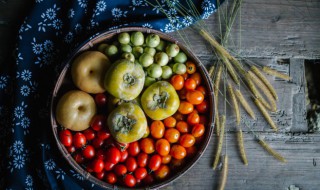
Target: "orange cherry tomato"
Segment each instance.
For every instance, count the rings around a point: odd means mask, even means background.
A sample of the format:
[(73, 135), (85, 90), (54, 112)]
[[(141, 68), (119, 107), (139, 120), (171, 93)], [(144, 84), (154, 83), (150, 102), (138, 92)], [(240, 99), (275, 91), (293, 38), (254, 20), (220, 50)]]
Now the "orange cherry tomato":
[(195, 124), (192, 128), (191, 134), (195, 137), (199, 137), (203, 135), (205, 131), (205, 129), (204, 125), (199, 123), (200, 124)]
[(180, 112), (176, 112), (173, 116), (177, 121), (182, 121), (186, 119), (186, 115), (181, 114)]
[(164, 125), (165, 127), (169, 127), (170, 128), (175, 127), (176, 123), (176, 119), (173, 117), (171, 116), (163, 120)]
[(170, 163), (172, 156), (169, 154), (165, 156), (162, 156), (162, 164), (166, 164)]
[(156, 120), (152, 122), (150, 128), (150, 130), (151, 136), (157, 139), (162, 138), (164, 134), (165, 128), (163, 122), (158, 120)]
[(181, 90), (183, 88), (184, 84), (184, 80), (183, 76), (179, 75), (175, 75), (171, 78), (170, 82), (176, 91), (177, 90)]
[(196, 72), (192, 74), (189, 78), (191, 78), (195, 80), (198, 87), (200, 84), (201, 84), (202, 80), (200, 73)]
[(176, 144), (172, 146), (170, 151), (170, 155), (174, 158), (177, 159), (181, 159), (185, 158), (186, 154), (186, 150), (183, 146)]
[(203, 102), (204, 98), (204, 96), (200, 91), (194, 90), (189, 90), (188, 92), (187, 90), (186, 98), (188, 102), (194, 105), (197, 105)]
[(197, 124), (200, 122), (200, 117), (198, 113), (196, 112), (198, 111), (194, 111), (188, 115), (187, 120), (188, 124), (192, 125)]
[(185, 81), (189, 76), (187, 72), (186, 71), (185, 73), (181, 75), (184, 79)]
[(194, 136), (190, 134), (184, 134), (180, 137), (179, 141), (180, 145), (186, 148), (189, 147), (193, 146), (194, 145), (196, 140)]
[(190, 103), (186, 101), (181, 101), (180, 105), (178, 109), (178, 111), (182, 114), (187, 114), (191, 113), (194, 109), (194, 108), (193, 104)]
[(195, 88), (197, 89), (195, 90), (202, 92), (204, 96), (205, 98), (207, 94), (207, 91), (205, 87), (203, 86), (199, 86)]
[(153, 153), (155, 150), (155, 144), (153, 139), (151, 138), (144, 138), (140, 140), (139, 143), (140, 150), (141, 150), (146, 153), (149, 154)]
[(180, 132), (176, 129), (174, 128), (170, 128), (166, 130), (164, 136), (164, 138), (170, 142), (170, 143), (174, 143), (178, 142), (180, 136)]
[(178, 123), (177, 121), (176, 129), (181, 133), (188, 133), (189, 131), (189, 126), (187, 122), (183, 121), (179, 121)]
[(169, 154), (170, 150), (170, 144), (168, 140), (164, 139), (160, 139), (156, 141), (156, 146), (155, 144), (156, 150), (160, 156), (165, 156)]
[(161, 165), (154, 173), (156, 179), (161, 180), (159, 181), (163, 180), (168, 177), (170, 173), (170, 169), (169, 166), (165, 165)]
[(187, 60), (186, 65), (187, 70), (186, 70), (188, 74), (192, 74), (196, 72), (196, 66), (193, 62), (189, 61), (188, 62)]
[(196, 105), (196, 108), (199, 113), (207, 113), (209, 109), (209, 105), (207, 101), (208, 100), (205, 100), (200, 103), (201, 104)]
[(188, 157), (194, 157), (196, 155), (197, 151), (197, 150), (196, 146), (190, 146), (192, 147), (188, 147), (186, 148), (187, 156)]
[(184, 85), (185, 89), (190, 90), (195, 90), (197, 86), (196, 81), (194, 79), (190, 78), (189, 78), (185, 80)]

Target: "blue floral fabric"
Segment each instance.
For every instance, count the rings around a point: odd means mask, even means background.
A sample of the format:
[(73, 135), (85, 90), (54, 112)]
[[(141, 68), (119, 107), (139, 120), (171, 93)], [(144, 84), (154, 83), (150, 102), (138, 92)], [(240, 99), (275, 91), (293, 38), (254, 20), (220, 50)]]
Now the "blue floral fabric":
[[(155, 7), (149, 5), (145, 0), (120, 0), (114, 1), (106, 0), (36, 0), (32, 10), (24, 20), (19, 30), (15, 58), (15, 63), (6, 63), (5, 67), (0, 69), (0, 140), (1, 166), (0, 170), (1, 178), (0, 189), (24, 189), (28, 190), (37, 189), (99, 189), (101, 188), (87, 181), (69, 166), (56, 147), (51, 128), (49, 115), (51, 96), (57, 77), (63, 66), (63, 62), (78, 45), (90, 37), (95, 35), (100, 31), (113, 29), (128, 26), (139, 26), (156, 29), (165, 32), (170, 32), (191, 25), (196, 18), (180, 16), (175, 10), (168, 8), (164, 0), (159, 0), (160, 4)], [(202, 19), (208, 18), (216, 9), (216, 0), (194, 0)], [(161, 7), (165, 9), (168, 17), (175, 18), (170, 21), (161, 11)], [(171, 22), (175, 19), (179, 19), (179, 22)], [(178, 3), (174, 0), (170, 3)]]

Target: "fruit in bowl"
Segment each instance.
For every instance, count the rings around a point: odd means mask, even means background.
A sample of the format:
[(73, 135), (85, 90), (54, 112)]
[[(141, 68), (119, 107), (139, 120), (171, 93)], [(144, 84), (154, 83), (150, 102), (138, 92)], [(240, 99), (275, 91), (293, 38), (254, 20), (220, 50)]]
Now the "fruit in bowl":
[[(66, 67), (60, 78), (53, 103), (56, 115), (52, 115), (53, 121), (58, 123), (58, 128), (54, 128), (54, 133), (59, 147), (64, 154), (71, 154), (72, 158), (66, 156), (69, 163), (83, 173), (89, 172), (88, 179), (104, 187), (111, 187), (115, 185), (122, 187), (147, 188), (158, 188), (167, 184), (189, 169), (198, 160), (208, 143), (212, 132), (213, 114), (213, 97), (211, 93), (212, 87), (206, 72), (196, 57), (182, 46), (166, 35), (154, 30), (140, 28), (124, 29), (108, 32), (96, 37), (89, 42), (95, 46), (83, 46), (73, 59), (69, 60), (72, 69)], [(90, 98), (92, 109), (92, 114), (88, 116), (86, 122), (81, 122), (82, 128), (69, 127), (59, 118), (65, 115), (76, 115), (81, 117), (75, 103), (78, 99), (74, 98), (66, 100), (65, 96), (75, 91), (80, 92)], [(93, 86), (99, 86), (99, 90), (93, 90)], [(71, 105), (60, 108), (62, 104)], [(82, 72), (80, 68), (91, 72)], [(80, 102), (86, 102), (83, 97)], [(82, 121), (78, 117), (75, 121)]]

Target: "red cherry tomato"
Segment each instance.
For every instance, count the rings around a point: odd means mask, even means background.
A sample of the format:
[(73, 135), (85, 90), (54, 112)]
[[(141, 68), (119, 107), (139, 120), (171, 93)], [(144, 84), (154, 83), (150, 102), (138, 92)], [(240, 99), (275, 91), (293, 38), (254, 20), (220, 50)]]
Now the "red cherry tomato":
[(139, 167), (146, 167), (149, 159), (148, 153), (147, 155), (145, 152), (142, 152), (138, 154), (137, 159), (137, 163)]
[(92, 167), (93, 171), (97, 173), (102, 172), (104, 168), (104, 164), (103, 160), (99, 159), (95, 159), (92, 163)]
[(97, 105), (101, 107), (105, 105), (106, 105), (107, 101), (107, 99), (106, 95), (102, 93), (99, 93), (95, 95), (95, 101)]
[(105, 127), (106, 125), (106, 117), (103, 115), (95, 115), (92, 119), (90, 125), (91, 126), (93, 130), (98, 131)]
[(103, 146), (104, 142), (105, 141), (99, 138), (94, 138), (92, 141), (92, 146), (97, 149)]
[(81, 153), (79, 152), (77, 152), (77, 153), (73, 155), (74, 160), (79, 164), (82, 164), (83, 163), (85, 159)]
[(188, 78), (184, 83), (184, 85), (185, 89), (190, 90), (195, 90), (197, 86), (196, 81), (194, 79), (190, 78)]
[(126, 174), (128, 175), (125, 175), (124, 179), (123, 179), (126, 186), (130, 187), (134, 187), (136, 185), (136, 181), (135, 177), (131, 174)]
[(115, 164), (109, 162), (105, 162), (104, 164), (104, 168), (106, 171), (110, 171), (114, 168)]
[(160, 155), (156, 154), (152, 156), (151, 157), (148, 163), (148, 166), (150, 170), (155, 171), (160, 167), (161, 163), (162, 160)]
[(97, 133), (98, 138), (99, 138), (103, 140), (108, 139), (111, 135), (109, 131), (105, 130), (99, 130)]
[(111, 184), (115, 184), (117, 181), (117, 177), (114, 172), (107, 172), (105, 175), (105, 179), (107, 183)]
[(95, 157), (103, 160), (105, 159), (105, 151), (102, 149), (96, 149)]
[(142, 180), (145, 185), (150, 185), (154, 184), (155, 180), (154, 176), (151, 174), (147, 174), (145, 178)]
[(122, 176), (126, 174), (127, 173), (127, 169), (125, 165), (123, 164), (118, 164), (114, 167), (114, 171), (117, 176)]
[(150, 154), (154, 152), (155, 150), (154, 140), (151, 138), (144, 138), (140, 140), (139, 143), (140, 149), (144, 152), (148, 154)]
[(126, 150), (129, 146), (129, 143), (122, 143), (115, 141), (115, 144), (116, 146), (121, 152)]
[(140, 151), (140, 149), (138, 141), (136, 141), (131, 143), (130, 142), (128, 149), (127, 149), (130, 156), (134, 156), (138, 155), (138, 154)]
[(120, 150), (115, 147), (111, 147), (107, 149), (105, 155), (105, 160), (108, 162), (112, 162), (110, 163), (116, 164), (120, 161), (121, 157), (121, 155)]
[(72, 145), (72, 133), (69, 131), (71, 130), (65, 129), (59, 132), (59, 138), (61, 142), (64, 146), (68, 147)]
[(96, 178), (100, 179), (100, 180), (104, 178), (105, 173), (103, 170), (102, 172), (96, 173), (95, 174)]
[(199, 113), (207, 113), (209, 109), (209, 105), (207, 101), (205, 100), (200, 103), (201, 104), (196, 105), (196, 108)]
[(128, 157), (128, 151), (126, 150), (122, 151), (121, 152), (121, 158), (119, 162), (124, 162)]
[(95, 138), (96, 135), (94, 131), (90, 128), (89, 128), (84, 131), (83, 132), (83, 133), (88, 141), (89, 141)]
[(87, 145), (82, 151), (83, 156), (87, 159), (91, 159), (92, 158), (95, 156), (95, 150), (93, 146), (89, 145)]
[(70, 146), (66, 147), (66, 148), (69, 153), (74, 153), (76, 150), (77, 149), (73, 146)]
[(137, 168), (134, 172), (134, 175), (137, 180), (140, 180), (146, 177), (147, 176), (147, 172), (146, 168), (140, 167), (141, 168)]
[(83, 147), (86, 143), (86, 138), (82, 133), (78, 132), (73, 136), (73, 146), (74, 144), (75, 148), (79, 148)]
[(128, 172), (132, 172), (138, 167), (136, 159), (133, 157), (128, 157), (126, 160), (125, 164), (127, 168)]
[(174, 75), (173, 77), (172, 75), (170, 82), (175, 89), (176, 90), (181, 90), (183, 88), (184, 84), (184, 80), (183, 76), (179, 75)]

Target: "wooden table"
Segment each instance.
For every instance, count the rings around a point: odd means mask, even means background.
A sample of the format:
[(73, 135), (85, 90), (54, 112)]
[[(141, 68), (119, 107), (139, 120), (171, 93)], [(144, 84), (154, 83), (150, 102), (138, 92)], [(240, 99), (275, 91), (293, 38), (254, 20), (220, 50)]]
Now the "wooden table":
[[(262, 149), (247, 128), (243, 127), (246, 152), (249, 162), (248, 166), (243, 165), (239, 157), (234, 129), (235, 124), (232, 110), (228, 109), (227, 132), (227, 152), (229, 156), (229, 174), (226, 189), (258, 189), (262, 190), (277, 189), (287, 190), (291, 185), (307, 190), (320, 189), (320, 133), (308, 133), (306, 117), (306, 85), (304, 64), (306, 60), (320, 59), (320, 2), (316, 0), (307, 1), (297, 0), (271, 0), (267, 1), (259, 0), (245, 0), (241, 10), (241, 29), (237, 20), (232, 31), (232, 36), (237, 46), (230, 46), (229, 49), (238, 49), (241, 34), (241, 56), (257, 63), (270, 66), (293, 77), (291, 83), (268, 76), (279, 94), (278, 111), (272, 117), (279, 127), (279, 132), (274, 133), (256, 109), (257, 120), (253, 121), (245, 117), (242, 118), (260, 135), (276, 150), (286, 157), (288, 164), (280, 163)], [(211, 168), (213, 161), (217, 137), (213, 135), (210, 144), (202, 157), (194, 167), (183, 176), (163, 189), (214, 189), (218, 186), (220, 170), (214, 171)], [(0, 26), (0, 67), (12, 48), (15, 35), (12, 31), (16, 31), (17, 23), (20, 18), (16, 14), (27, 10), (27, 1), (11, 0), (4, 4), (0, 2), (0, 19), (9, 22)], [(212, 52), (208, 51), (209, 45), (198, 35), (190, 29), (185, 29), (195, 52), (206, 66), (213, 64)], [(213, 14), (206, 22), (208, 27), (217, 33), (219, 31), (217, 23), (218, 19), (217, 14)], [(173, 35), (180, 39), (176, 31)]]

